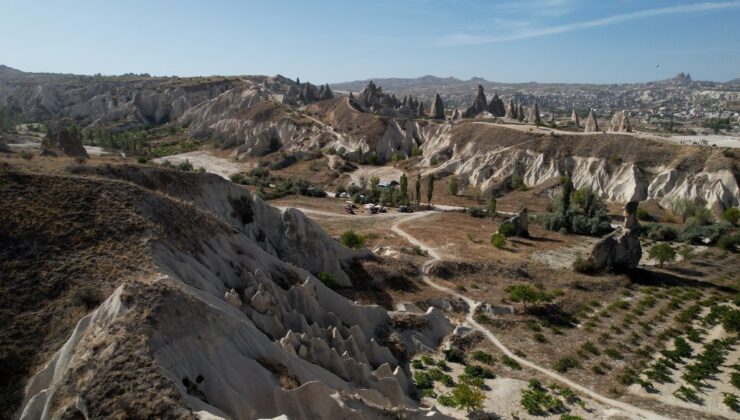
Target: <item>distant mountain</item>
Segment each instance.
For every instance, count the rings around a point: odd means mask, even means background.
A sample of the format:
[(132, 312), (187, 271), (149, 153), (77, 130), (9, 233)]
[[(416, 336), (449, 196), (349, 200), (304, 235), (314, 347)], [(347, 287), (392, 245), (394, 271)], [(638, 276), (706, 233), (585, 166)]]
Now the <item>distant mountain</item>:
[(738, 78), (736, 78), (725, 83), (732, 84), (740, 84), (740, 77)]
[(381, 78), (360, 80), (331, 84), (332, 89), (342, 91), (361, 91), (372, 79), (376, 85), (381, 86), (386, 90), (391, 91), (397, 91), (417, 88), (446, 87), (453, 85), (492, 83), (480, 78), (474, 78), (466, 81), (452, 77), (448, 77), (444, 78), (431, 75), (427, 75), (417, 78)]

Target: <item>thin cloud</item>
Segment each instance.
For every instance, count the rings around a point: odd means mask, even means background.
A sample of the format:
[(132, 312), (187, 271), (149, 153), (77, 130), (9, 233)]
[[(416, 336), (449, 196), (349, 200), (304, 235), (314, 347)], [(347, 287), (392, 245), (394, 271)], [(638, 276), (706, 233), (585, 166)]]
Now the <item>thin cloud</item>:
[(469, 45), (495, 43), (552, 35), (584, 29), (606, 26), (633, 20), (666, 15), (713, 11), (740, 7), (740, 1), (732, 1), (728, 2), (708, 2), (651, 9), (630, 13), (615, 15), (603, 18), (554, 26), (546, 28), (529, 30), (509, 35), (495, 36), (484, 36), (461, 33), (449, 35), (438, 40), (440, 45)]

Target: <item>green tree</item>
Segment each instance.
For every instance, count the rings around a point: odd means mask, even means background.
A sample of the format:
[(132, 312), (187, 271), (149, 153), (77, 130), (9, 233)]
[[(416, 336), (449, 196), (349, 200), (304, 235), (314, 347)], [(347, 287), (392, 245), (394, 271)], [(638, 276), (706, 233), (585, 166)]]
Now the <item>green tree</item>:
[(676, 258), (676, 250), (669, 244), (664, 243), (653, 246), (649, 251), (649, 257), (658, 261), (660, 267), (663, 267), (664, 263), (670, 261), (674, 261)]
[(469, 413), (482, 410), (485, 397), (483, 392), (466, 384), (462, 383), (457, 385), (452, 391), (452, 397), (457, 406)]
[(492, 219), (495, 218), (496, 212), (496, 206), (497, 204), (495, 196), (492, 195), (492, 197), (490, 197), (488, 201), (487, 210), (488, 214)]
[(370, 189), (371, 191), (374, 195), (379, 194), (379, 183), (380, 181), (378, 177), (373, 176), (370, 180)]
[(417, 205), (419, 205), (421, 201), (421, 176), (418, 172), (416, 177), (415, 184), (415, 196)]
[(428, 204), (431, 204), (431, 202), (433, 195), (433, 185), (434, 179), (432, 175), (429, 175), (427, 179), (427, 198)]
[(526, 284), (516, 284), (506, 288), (506, 290), (509, 294), (510, 299), (515, 302), (522, 302), (526, 310), (528, 304), (538, 305), (543, 302), (548, 302), (552, 300), (552, 296), (548, 294), (544, 291)]
[(459, 186), (458, 184), (458, 180), (457, 176), (453, 175), (452, 177), (451, 175), (448, 185), (448, 187), (450, 194), (454, 196), (457, 195)]
[(571, 199), (571, 195), (573, 192), (573, 185), (570, 176), (565, 176), (561, 178), (562, 190), (562, 195), (561, 193), (562, 200), (562, 204), (561, 211), (563, 215), (567, 214), (567, 213), (570, 208)]
[(407, 176), (404, 172), (400, 178), (399, 184), (400, 190), (400, 199), (402, 203), (406, 204), (408, 201), (408, 180)]

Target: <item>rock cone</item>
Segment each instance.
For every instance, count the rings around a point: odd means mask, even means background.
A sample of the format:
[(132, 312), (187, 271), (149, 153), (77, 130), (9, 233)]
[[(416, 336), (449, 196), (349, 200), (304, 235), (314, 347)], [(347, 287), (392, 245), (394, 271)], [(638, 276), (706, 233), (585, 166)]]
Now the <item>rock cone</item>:
[(439, 94), (436, 94), (434, 100), (431, 110), (431, 117), (435, 119), (445, 119), (444, 105), (441, 98)]
[(597, 121), (596, 120), (593, 110), (591, 110), (588, 116), (584, 126), (584, 132), (596, 132), (599, 130)]

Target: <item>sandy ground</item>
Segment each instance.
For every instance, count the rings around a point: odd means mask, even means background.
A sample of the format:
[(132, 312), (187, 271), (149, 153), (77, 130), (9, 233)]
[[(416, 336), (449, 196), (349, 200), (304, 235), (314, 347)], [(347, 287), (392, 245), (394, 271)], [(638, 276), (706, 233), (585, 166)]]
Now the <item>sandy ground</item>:
[(554, 269), (571, 268), (577, 256), (587, 258), (593, 246), (597, 242), (597, 238), (586, 237), (582, 237), (578, 243), (553, 249), (540, 250), (533, 252), (530, 256), (531, 260), (543, 263)]
[(215, 156), (205, 149), (196, 151), (163, 157), (153, 160), (153, 162), (162, 164), (165, 160), (175, 164), (183, 162), (187, 160), (192, 164), (195, 169), (202, 167), (207, 172), (215, 174), (227, 179), (230, 175), (245, 170), (243, 166), (236, 162), (226, 158)]

